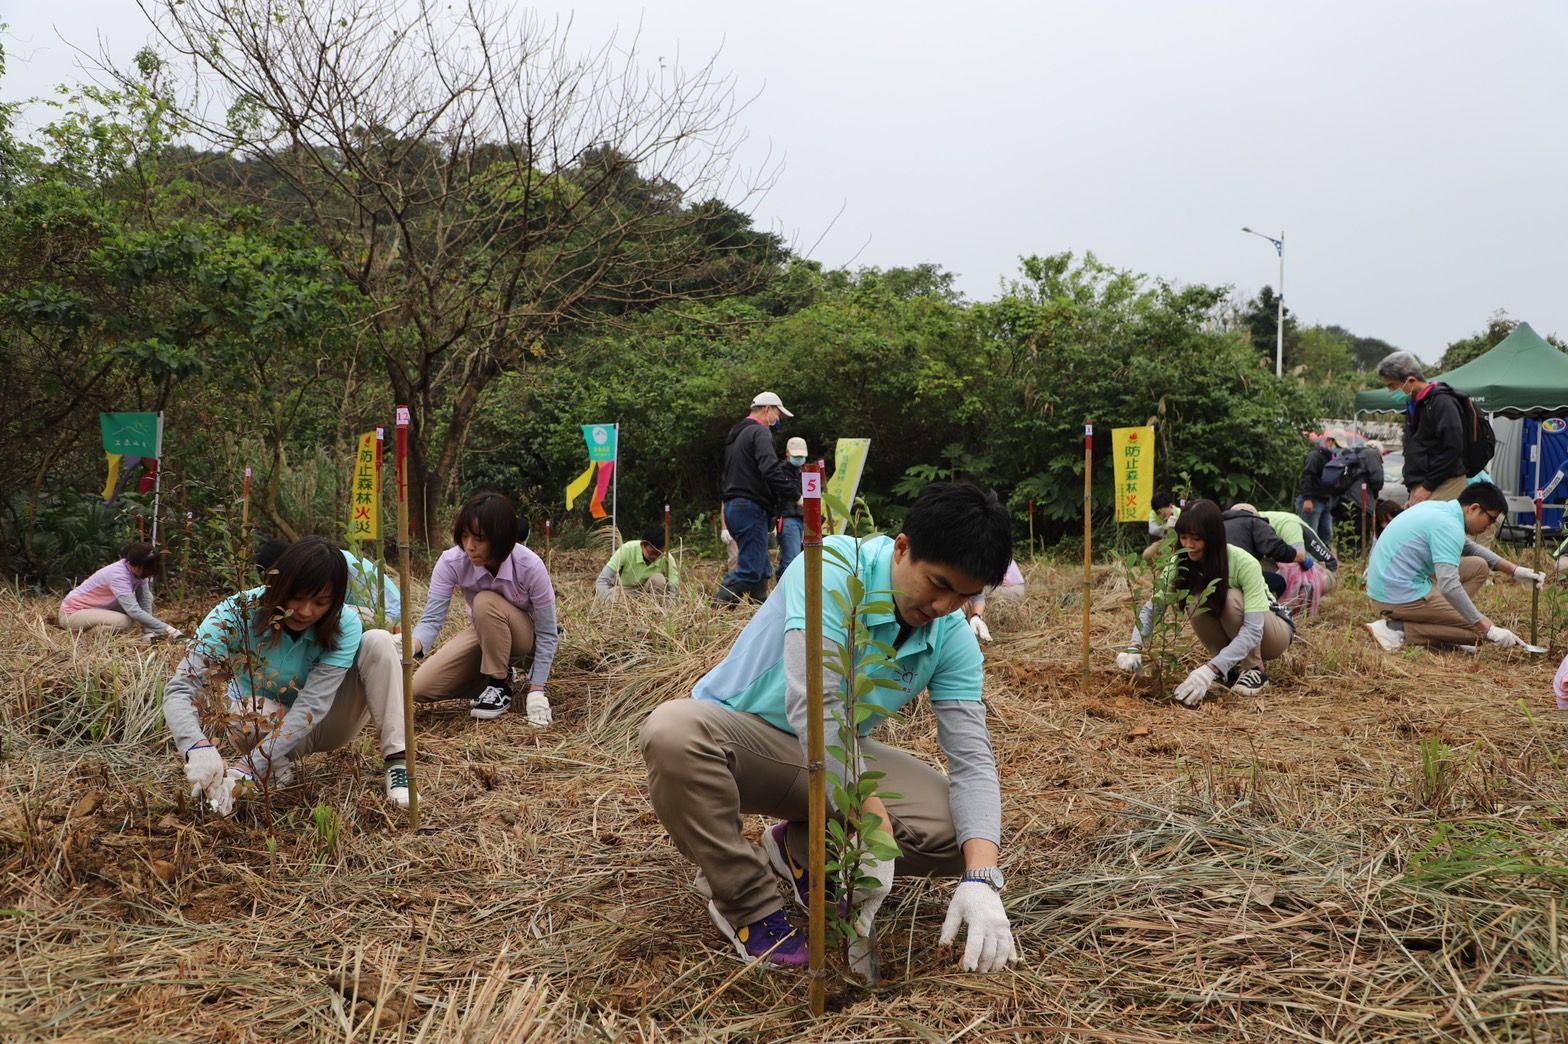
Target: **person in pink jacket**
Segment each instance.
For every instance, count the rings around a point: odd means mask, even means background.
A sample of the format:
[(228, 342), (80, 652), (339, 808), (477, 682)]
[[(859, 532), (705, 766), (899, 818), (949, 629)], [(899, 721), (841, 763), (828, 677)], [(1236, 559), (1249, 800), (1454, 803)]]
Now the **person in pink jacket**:
[(100, 569), (66, 595), (58, 610), (59, 623), (70, 630), (79, 631), (100, 627), (116, 631), (129, 631), (139, 625), (148, 641), (160, 636), (179, 638), (180, 631), (153, 615), (152, 581), (160, 575), (162, 561), (160, 551), (153, 544), (134, 542), (121, 547), (119, 560)]

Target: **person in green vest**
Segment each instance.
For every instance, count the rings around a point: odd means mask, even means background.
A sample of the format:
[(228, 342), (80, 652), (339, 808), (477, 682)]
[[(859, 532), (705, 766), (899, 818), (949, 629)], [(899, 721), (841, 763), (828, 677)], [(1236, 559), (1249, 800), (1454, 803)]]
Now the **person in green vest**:
[(596, 579), (595, 601), (609, 601), (628, 591), (637, 591), (658, 598), (672, 597), (678, 586), (678, 571), (673, 559), (666, 553), (664, 527), (656, 523), (646, 528), (639, 542), (627, 541), (613, 554)]
[[(1245, 695), (1256, 695), (1269, 684), (1263, 663), (1282, 657), (1296, 635), (1290, 617), (1272, 603), (1257, 558), (1227, 542), (1221, 509), (1213, 501), (1201, 499), (1186, 505), (1175, 525), (1183, 554), (1176, 569), (1165, 579), (1192, 595), (1188, 608), (1192, 629), (1211, 656), (1175, 688), (1174, 698), (1189, 707), (1198, 707), (1216, 683)], [(1117, 655), (1117, 666), (1134, 674), (1142, 669), (1142, 647), (1154, 630), (1155, 606), (1152, 599), (1143, 606), (1128, 649)]]

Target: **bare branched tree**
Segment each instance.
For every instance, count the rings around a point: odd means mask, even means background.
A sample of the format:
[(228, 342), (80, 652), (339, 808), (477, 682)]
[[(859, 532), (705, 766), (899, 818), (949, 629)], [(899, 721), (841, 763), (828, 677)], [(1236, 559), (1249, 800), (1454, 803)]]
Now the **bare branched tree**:
[(779, 260), (777, 238), (757, 234), (725, 198), (743, 205), (764, 187), (733, 174), (742, 104), (712, 58), (692, 68), (643, 61), (636, 48), (611, 41), (579, 54), (568, 45), (569, 25), (509, 14), (483, 0), (456, 7), (420, 0), (138, 0), (169, 48), (188, 61), (191, 73), (180, 107), (208, 145), (224, 154), (228, 186), (279, 217), (304, 222), (331, 252), (362, 299), (368, 341), (377, 346), (396, 396), (412, 405), (411, 472), (418, 530), (428, 534), (432, 510), (445, 497), (485, 386), (499, 375), (541, 357), (572, 330), (670, 300), (735, 292)]

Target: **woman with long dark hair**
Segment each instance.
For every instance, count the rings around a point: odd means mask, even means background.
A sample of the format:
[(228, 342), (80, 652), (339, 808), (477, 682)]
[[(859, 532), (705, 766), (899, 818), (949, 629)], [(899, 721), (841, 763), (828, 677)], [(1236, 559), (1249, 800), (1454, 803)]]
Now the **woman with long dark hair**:
[[(231, 810), (235, 784), (260, 782), (283, 787), (295, 779), (297, 761), (308, 753), (347, 746), (369, 720), (375, 721), (383, 757), (387, 797), (402, 808), (409, 804), (398, 641), (386, 630), (364, 630), (357, 612), (343, 612), (349, 572), (340, 550), (320, 537), (307, 537), (287, 547), (267, 572), (264, 585), (229, 597), (208, 614), (164, 691), (164, 712), (193, 790), (225, 814)], [(203, 722), (196, 702), (212, 669), (231, 674), (221, 721)], [(226, 767), (215, 735), (227, 741), (239, 756)]]
[[(1294, 637), (1294, 628), (1287, 615), (1272, 604), (1258, 561), (1244, 550), (1227, 544), (1221, 510), (1212, 500), (1200, 499), (1186, 506), (1175, 523), (1182, 555), (1177, 568), (1157, 581), (1187, 593), (1187, 610), (1194, 632), (1212, 657), (1190, 673), (1174, 692), (1175, 698), (1189, 707), (1197, 707), (1217, 680), (1237, 692), (1250, 695), (1260, 692), (1269, 683), (1262, 664), (1283, 655)], [(1130, 650), (1118, 654), (1117, 661), (1121, 668), (1135, 672), (1141, 669), (1141, 647), (1152, 631), (1156, 608), (1152, 598), (1140, 611), (1139, 624), (1133, 631)]]
[(152, 581), (161, 574), (162, 554), (154, 544), (135, 541), (123, 546), (116, 561), (98, 570), (66, 595), (57, 612), (62, 626), (74, 632), (99, 627), (118, 632), (129, 631), (140, 625), (146, 640), (151, 641), (161, 636), (178, 639), (180, 631), (153, 615)]

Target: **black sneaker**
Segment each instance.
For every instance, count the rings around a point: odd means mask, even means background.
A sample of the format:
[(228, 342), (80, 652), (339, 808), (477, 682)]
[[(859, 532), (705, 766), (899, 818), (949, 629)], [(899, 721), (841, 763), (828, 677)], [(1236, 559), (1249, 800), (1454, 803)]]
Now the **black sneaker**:
[(489, 720), (497, 718), (509, 711), (512, 703), (511, 687), (504, 681), (492, 679), (473, 702), (470, 713), (474, 719)]
[(1230, 669), (1221, 677), (1220, 682), (1223, 686), (1229, 689), (1235, 686), (1240, 674), (1240, 667), (1234, 667)]
[(1255, 695), (1261, 692), (1268, 684), (1268, 679), (1266, 673), (1260, 669), (1249, 669), (1242, 672), (1231, 686), (1232, 691), (1245, 695)]

